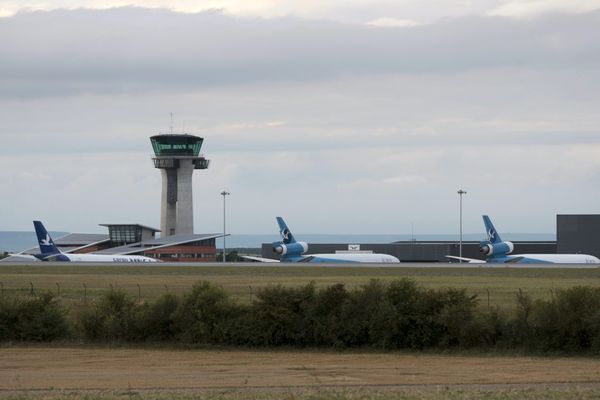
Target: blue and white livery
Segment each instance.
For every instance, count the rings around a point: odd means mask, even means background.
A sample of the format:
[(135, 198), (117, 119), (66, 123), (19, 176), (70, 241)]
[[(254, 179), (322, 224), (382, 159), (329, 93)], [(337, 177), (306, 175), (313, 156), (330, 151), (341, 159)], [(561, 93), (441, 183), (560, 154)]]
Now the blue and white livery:
[(159, 260), (148, 257), (136, 255), (121, 255), (117, 254), (113, 255), (89, 254), (69, 254), (61, 252), (57, 247), (42, 223), (39, 221), (33, 221), (39, 245), (40, 253), (35, 255), (36, 258), (42, 261), (77, 262), (95, 262), (99, 263), (103, 262), (114, 263), (137, 263), (160, 262)]
[(281, 216), (276, 218), (282, 239), (281, 241), (274, 242), (272, 245), (273, 252), (281, 256), (280, 261), (259, 257), (246, 256), (244, 257), (255, 261), (268, 262), (319, 263), (399, 263), (398, 258), (387, 254), (369, 253), (354, 253), (350, 252), (346, 253), (312, 254), (305, 254), (308, 250), (307, 242), (297, 241)]
[(600, 264), (600, 259), (594, 256), (585, 254), (520, 254), (510, 255), (514, 249), (513, 243), (509, 241), (503, 241), (491, 221), (487, 215), (483, 215), (483, 219), (486, 231), (487, 240), (480, 242), (480, 251), (486, 258), (486, 260), (473, 259), (469, 258), (452, 256), (445, 256), (449, 258), (465, 261), (469, 263), (492, 263), (496, 264), (500, 263), (509, 264), (535, 264), (548, 263), (571, 264)]

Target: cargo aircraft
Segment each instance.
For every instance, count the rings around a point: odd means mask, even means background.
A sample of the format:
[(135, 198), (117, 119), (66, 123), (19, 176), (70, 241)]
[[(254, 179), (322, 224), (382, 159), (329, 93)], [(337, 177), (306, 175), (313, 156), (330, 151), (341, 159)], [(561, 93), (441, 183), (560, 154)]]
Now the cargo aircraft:
[(487, 240), (480, 242), (480, 251), (486, 258), (486, 260), (475, 259), (448, 255), (446, 257), (463, 261), (470, 263), (481, 263), (528, 264), (550, 263), (571, 264), (600, 264), (600, 259), (594, 256), (585, 254), (518, 254), (510, 255), (514, 249), (513, 243), (509, 241), (503, 241), (487, 215), (483, 215), (483, 219), (486, 230)]
[(111, 255), (97, 254), (69, 254), (61, 252), (54, 243), (41, 221), (33, 221), (34, 226), (38, 240), (40, 253), (33, 256), (42, 261), (78, 262), (96, 262), (100, 263), (104, 262), (115, 263), (137, 263), (160, 262), (159, 260), (148, 257), (136, 255), (123, 255), (115, 254)]
[(256, 261), (265, 262), (283, 262), (316, 263), (400, 263), (399, 259), (391, 255), (374, 253), (354, 253), (350, 252), (346, 253), (312, 254), (305, 254), (308, 250), (308, 246), (306, 242), (296, 241), (293, 235), (281, 217), (275, 217), (280, 229), (281, 241), (274, 242), (272, 245), (273, 252), (281, 256), (280, 261), (267, 258), (248, 256), (244, 256), (244, 258)]

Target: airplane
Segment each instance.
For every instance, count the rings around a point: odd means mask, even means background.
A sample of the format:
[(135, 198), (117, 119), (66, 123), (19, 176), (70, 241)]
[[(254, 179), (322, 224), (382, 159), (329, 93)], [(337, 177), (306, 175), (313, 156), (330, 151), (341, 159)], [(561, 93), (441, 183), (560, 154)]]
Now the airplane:
[(282, 217), (276, 217), (280, 230), (282, 241), (273, 242), (272, 246), (273, 252), (281, 256), (280, 261), (266, 258), (249, 256), (244, 256), (244, 258), (256, 261), (271, 263), (281, 262), (306, 263), (400, 263), (399, 259), (391, 255), (374, 253), (341, 253), (319, 254), (305, 254), (308, 250), (308, 246), (306, 242), (296, 240), (284, 221)]
[(585, 254), (521, 254), (509, 255), (514, 249), (513, 243), (509, 241), (503, 241), (491, 221), (487, 215), (482, 215), (486, 230), (487, 240), (480, 242), (480, 252), (486, 256), (486, 260), (467, 258), (447, 255), (448, 258), (466, 261), (469, 263), (480, 263), (478, 264), (491, 263), (520, 264), (558, 263), (561, 264), (600, 264), (600, 259), (594, 256)]
[(116, 254), (112, 255), (94, 254), (69, 254), (61, 252), (54, 243), (52, 239), (41, 221), (33, 221), (41, 253), (33, 256), (41, 261), (79, 262), (99, 262), (122, 263), (137, 263), (160, 262), (160, 260), (148, 257), (136, 255), (120, 255)]

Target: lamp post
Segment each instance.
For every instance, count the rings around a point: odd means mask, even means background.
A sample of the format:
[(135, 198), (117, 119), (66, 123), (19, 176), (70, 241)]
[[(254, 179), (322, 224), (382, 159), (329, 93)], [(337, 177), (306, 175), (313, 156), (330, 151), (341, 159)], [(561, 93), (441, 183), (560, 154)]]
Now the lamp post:
[[(463, 258), (462, 257), (462, 199), (463, 195), (467, 193), (467, 192), (461, 189), (457, 190), (457, 194), (459, 194), (459, 224), (460, 228), (459, 247), (459, 257)], [(462, 263), (462, 259), (459, 259), (459, 263)]]
[(223, 263), (227, 262), (226, 261), (226, 209), (226, 196), (231, 194), (227, 191), (223, 191), (220, 193), (223, 197)]

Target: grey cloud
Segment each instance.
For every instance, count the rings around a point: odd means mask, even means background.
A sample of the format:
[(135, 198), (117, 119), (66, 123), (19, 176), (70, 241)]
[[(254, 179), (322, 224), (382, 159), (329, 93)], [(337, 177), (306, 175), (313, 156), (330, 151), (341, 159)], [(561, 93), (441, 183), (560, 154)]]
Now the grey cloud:
[[(150, 162), (149, 136), (169, 126), (169, 111), (175, 112), (175, 128), (206, 137), (203, 150), (212, 161), (210, 169), (195, 174), (196, 228), (200, 233), (221, 229), (222, 189), (231, 190), (231, 232), (273, 232), (273, 213), (282, 213), (301, 231), (391, 232), (416, 226), (417, 232), (451, 232), (456, 228), (457, 186), (463, 186), (469, 193), (466, 199), (465, 230), (481, 231), (480, 213), (489, 213), (510, 229), (553, 231), (555, 212), (597, 212), (600, 190), (596, 184), (599, 170), (600, 82), (595, 35), (598, 14), (558, 15), (525, 21), (476, 17), (408, 29), (381, 29), (322, 21), (236, 19), (213, 13), (186, 15), (157, 10), (121, 9), (116, 10), (28, 13), (0, 20), (0, 121), (0, 176), (7, 186), (0, 213), (5, 228), (30, 229), (32, 218), (48, 219), (48, 225), (67, 230), (91, 231), (98, 222), (131, 221), (157, 225), (161, 178)], [(52, 209), (41, 210), (40, 204), (52, 204)]]
[(435, 24), (407, 29), (385, 29), (326, 21), (305, 20), (294, 18), (257, 19), (228, 17), (217, 12), (182, 14), (161, 10), (133, 8), (119, 8), (101, 11), (85, 10), (20, 13), (10, 18), (0, 18), (0, 53), (4, 56), (0, 68), (0, 95), (7, 97), (31, 97), (86, 93), (125, 93), (145, 91), (183, 91), (195, 88), (283, 81), (316, 81), (352, 75), (451, 72), (500, 67), (543, 68), (597, 67), (600, 62), (600, 42), (595, 38), (600, 22), (600, 13), (552, 15), (532, 20), (516, 20), (499, 17), (471, 17), (442, 21)]

